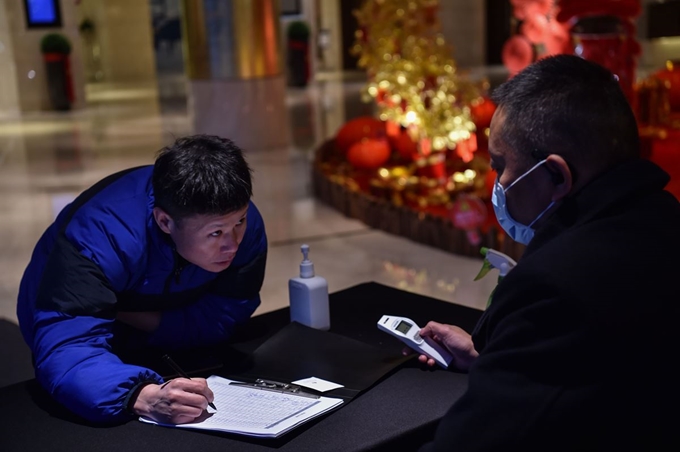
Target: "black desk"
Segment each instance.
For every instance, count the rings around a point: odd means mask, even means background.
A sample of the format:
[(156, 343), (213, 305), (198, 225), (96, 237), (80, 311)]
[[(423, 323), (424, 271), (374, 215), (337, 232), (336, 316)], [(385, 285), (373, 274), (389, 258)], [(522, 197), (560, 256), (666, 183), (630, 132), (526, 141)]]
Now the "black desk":
[[(424, 369), (413, 359), (336, 412), (306, 424), (275, 440), (252, 439), (241, 436), (159, 427), (133, 421), (117, 426), (91, 426), (64, 411), (32, 380), (0, 389), (0, 448), (3, 452), (18, 451), (157, 451), (263, 451), (268, 450), (307, 451), (412, 450), (432, 437), (437, 422), (467, 387), (467, 375), (449, 371)], [(398, 341), (377, 329), (376, 322), (384, 313), (409, 317), (422, 326), (429, 320), (456, 324), (470, 332), (481, 315), (480, 311), (397, 290), (375, 283), (367, 283), (330, 295), (331, 331), (400, 353), (402, 347)], [(244, 350), (251, 350), (289, 322), (289, 313), (287, 308), (251, 318), (245, 329), (248, 333), (235, 337), (236, 345)]]

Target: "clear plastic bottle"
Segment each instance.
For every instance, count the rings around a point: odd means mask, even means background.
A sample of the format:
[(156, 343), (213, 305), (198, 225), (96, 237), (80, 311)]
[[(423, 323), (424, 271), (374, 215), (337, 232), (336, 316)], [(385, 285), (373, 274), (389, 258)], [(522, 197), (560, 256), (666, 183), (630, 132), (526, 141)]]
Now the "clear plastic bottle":
[(304, 258), (300, 265), (300, 276), (289, 280), (289, 290), (290, 316), (291, 320), (321, 330), (328, 330), (330, 325), (328, 286), (326, 279), (320, 276), (315, 275), (314, 266), (313, 262), (309, 258), (309, 246), (305, 244), (300, 247)]

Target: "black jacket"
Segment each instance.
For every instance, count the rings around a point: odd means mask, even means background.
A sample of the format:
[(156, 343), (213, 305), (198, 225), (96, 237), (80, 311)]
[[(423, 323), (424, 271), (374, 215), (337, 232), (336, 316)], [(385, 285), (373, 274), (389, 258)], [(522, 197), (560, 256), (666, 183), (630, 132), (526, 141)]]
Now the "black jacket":
[(424, 447), (429, 451), (542, 451), (583, 450), (636, 451), (680, 450), (679, 379), (674, 371), (680, 350), (680, 203), (663, 189), (669, 176), (649, 161), (637, 160), (623, 164), (598, 178), (565, 202), (535, 235), (518, 264), (498, 286), (492, 302), (473, 332), (473, 340), (480, 355), (470, 370), (468, 390), (441, 420), (433, 443)]

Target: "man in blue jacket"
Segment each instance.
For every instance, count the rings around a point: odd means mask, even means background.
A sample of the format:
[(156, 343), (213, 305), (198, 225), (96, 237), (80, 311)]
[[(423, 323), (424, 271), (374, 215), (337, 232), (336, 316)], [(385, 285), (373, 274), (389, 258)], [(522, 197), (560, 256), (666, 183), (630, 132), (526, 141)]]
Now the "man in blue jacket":
[(262, 219), (252, 200), (251, 172), (239, 148), (229, 140), (213, 136), (199, 135), (180, 139), (160, 152), (154, 165), (129, 169), (112, 175), (92, 186), (63, 210), (39, 240), (20, 285), (17, 312), (22, 333), (33, 353), (36, 378), (55, 399), (80, 416), (95, 422), (119, 422), (139, 414), (162, 422), (187, 423), (199, 416), (214, 398), (204, 379), (177, 378), (165, 383), (160, 375), (147, 368), (126, 364), (115, 352), (118, 344), (141, 348), (179, 349), (215, 344), (228, 338), (236, 325), (248, 320), (260, 302), (259, 293), (264, 277), (267, 243)]

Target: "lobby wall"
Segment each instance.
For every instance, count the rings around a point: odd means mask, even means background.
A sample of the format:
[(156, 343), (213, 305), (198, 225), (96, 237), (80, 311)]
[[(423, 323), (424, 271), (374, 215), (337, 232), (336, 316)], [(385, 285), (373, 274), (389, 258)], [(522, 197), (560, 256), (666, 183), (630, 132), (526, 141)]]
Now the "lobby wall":
[[(45, 66), (40, 49), (40, 43), (43, 36), (51, 32), (58, 32), (64, 34), (72, 44), (70, 59), (75, 99), (72, 108), (79, 108), (85, 105), (84, 76), (75, 1), (59, 0), (63, 25), (59, 28), (28, 28), (26, 23), (24, 0), (0, 0), (0, 36), (4, 49), (0, 54), (0, 74), (2, 81), (0, 91), (0, 106), (3, 112), (31, 112), (51, 109), (48, 93)], [(9, 92), (13, 90), (15, 94)]]

